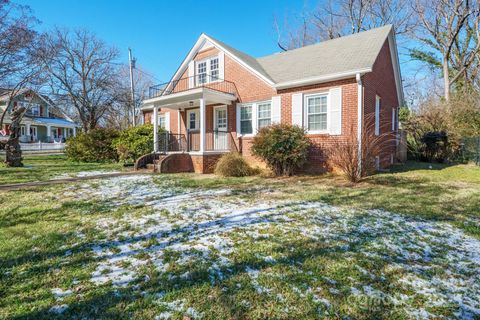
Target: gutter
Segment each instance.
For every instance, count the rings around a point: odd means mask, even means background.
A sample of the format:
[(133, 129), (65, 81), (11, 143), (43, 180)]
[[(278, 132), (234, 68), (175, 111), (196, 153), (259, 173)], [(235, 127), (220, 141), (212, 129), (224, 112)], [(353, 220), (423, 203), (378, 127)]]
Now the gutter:
[(358, 168), (359, 174), (361, 177), (362, 169), (362, 140), (363, 118), (363, 85), (361, 77), (361, 73), (356, 73), (357, 91), (357, 130), (358, 152)]
[(277, 90), (284, 89), (301, 86), (309, 85), (326, 82), (351, 78), (355, 77), (359, 74), (362, 74), (372, 72), (372, 68), (365, 68), (361, 69), (343, 72), (330, 74), (326, 75), (307, 78), (296, 80), (278, 83), (274, 86)]

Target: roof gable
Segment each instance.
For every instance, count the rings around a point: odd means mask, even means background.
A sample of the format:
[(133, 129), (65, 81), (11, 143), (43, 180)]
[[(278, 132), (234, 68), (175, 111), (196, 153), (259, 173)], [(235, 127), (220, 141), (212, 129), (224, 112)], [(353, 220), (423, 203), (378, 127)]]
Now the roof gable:
[(385, 42), (388, 41), (392, 56), (392, 60), (399, 100), (403, 102), (403, 91), (401, 83), (401, 77), (394, 34), (392, 25), (385, 26), (295, 49), (259, 58), (255, 58), (205, 34), (201, 35), (171, 79), (174, 80), (179, 79), (188, 67), (188, 63), (193, 60), (196, 54), (203, 49), (213, 46), (222, 51), (255, 75), (271, 86), (278, 89), (302, 85), (306, 83), (316, 83), (335, 80), (371, 72), (374, 64)]

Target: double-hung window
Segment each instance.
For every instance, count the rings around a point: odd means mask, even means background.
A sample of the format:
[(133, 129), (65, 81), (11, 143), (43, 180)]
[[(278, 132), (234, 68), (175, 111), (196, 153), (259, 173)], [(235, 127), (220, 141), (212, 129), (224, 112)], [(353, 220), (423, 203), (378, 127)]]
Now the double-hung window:
[(196, 62), (196, 77), (197, 85), (201, 85), (220, 80), (219, 75), (220, 77), (220, 61), (218, 57), (219, 56), (215, 56), (201, 61)]
[(252, 105), (243, 105), (245, 106), (241, 106), (240, 113), (240, 133), (243, 134), (251, 134), (253, 133), (252, 112)]
[(261, 103), (257, 104), (257, 109), (258, 129), (268, 126), (271, 124), (271, 103), (269, 102), (264, 102), (266, 103)]
[(209, 82), (211, 81), (215, 81), (219, 80), (219, 60), (217, 56), (216, 58), (210, 59), (210, 75), (211, 77)]
[(207, 83), (207, 61), (202, 61), (197, 64), (197, 84), (200, 85)]
[[(40, 106), (37, 104), (31, 104), (30, 111), (32, 115), (36, 116), (40, 116)], [(29, 106), (27, 105), (29, 104), (25, 103), (25, 107)]]
[(308, 131), (323, 131), (327, 130), (327, 116), (328, 94), (317, 94), (319, 95), (306, 96), (306, 104), (307, 106), (306, 111), (307, 125)]

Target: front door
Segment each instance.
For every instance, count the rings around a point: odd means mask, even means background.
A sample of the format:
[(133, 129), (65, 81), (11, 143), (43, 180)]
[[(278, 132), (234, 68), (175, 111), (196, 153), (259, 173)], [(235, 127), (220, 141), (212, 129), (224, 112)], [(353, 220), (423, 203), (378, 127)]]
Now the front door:
[(228, 143), (227, 120), (228, 122), (227, 113), (227, 106), (222, 106), (218, 107), (215, 107), (214, 112), (214, 150), (228, 150)]

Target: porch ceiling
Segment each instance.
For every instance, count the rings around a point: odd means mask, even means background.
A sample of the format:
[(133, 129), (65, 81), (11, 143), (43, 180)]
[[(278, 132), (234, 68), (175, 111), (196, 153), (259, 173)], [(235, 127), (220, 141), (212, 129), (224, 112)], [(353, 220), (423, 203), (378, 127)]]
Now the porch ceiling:
[[(233, 101), (237, 100), (236, 96), (228, 93), (221, 92), (207, 88), (197, 88), (194, 89), (165, 96), (161, 96), (146, 100), (143, 102), (144, 106), (140, 110), (151, 110), (155, 107), (165, 107), (171, 109), (182, 109), (194, 106), (199, 106), (199, 99), (204, 98), (205, 100), (205, 104), (229, 104)], [(191, 101), (193, 105), (190, 104)]]

